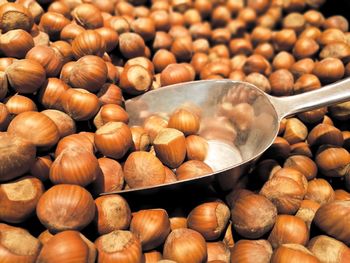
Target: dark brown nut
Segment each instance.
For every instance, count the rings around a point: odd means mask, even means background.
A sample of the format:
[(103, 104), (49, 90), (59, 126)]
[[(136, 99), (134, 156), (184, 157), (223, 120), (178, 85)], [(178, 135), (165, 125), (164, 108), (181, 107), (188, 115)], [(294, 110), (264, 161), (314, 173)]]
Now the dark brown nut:
[(265, 153), (266, 156), (270, 158), (279, 159), (286, 159), (289, 155), (291, 151), (291, 147), (287, 140), (286, 141), (283, 137), (277, 136), (273, 143)]
[(311, 150), (308, 144), (304, 142), (299, 142), (301, 143), (297, 143), (290, 146), (291, 152), (290, 150), (291, 155), (301, 155), (306, 156), (310, 158), (312, 158), (313, 155)]
[(298, 114), (298, 118), (307, 124), (315, 124), (321, 122), (324, 118), (324, 117), (327, 112), (327, 107), (324, 107), (317, 109), (309, 111), (308, 111)]
[(329, 144), (332, 145), (342, 146), (342, 145), (344, 141), (341, 131), (337, 128), (333, 126), (327, 124), (323, 124), (321, 123), (314, 127), (309, 133), (307, 139), (307, 141), (310, 146), (317, 145)]
[(335, 105), (331, 106), (328, 108), (332, 117), (333, 118), (337, 120), (342, 120), (344, 121), (349, 119), (350, 117), (350, 102), (345, 102)]

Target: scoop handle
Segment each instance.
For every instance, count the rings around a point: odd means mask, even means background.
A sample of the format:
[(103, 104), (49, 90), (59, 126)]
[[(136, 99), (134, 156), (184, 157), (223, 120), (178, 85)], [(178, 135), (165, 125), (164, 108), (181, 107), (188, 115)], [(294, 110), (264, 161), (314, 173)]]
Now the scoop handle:
[(343, 102), (350, 100), (350, 78), (346, 78), (346, 79), (327, 85), (319, 89), (297, 95), (285, 97), (280, 97), (268, 96), (271, 102), (275, 108), (277, 113), (280, 120), (285, 117), (289, 116), (306, 111), (315, 109)]

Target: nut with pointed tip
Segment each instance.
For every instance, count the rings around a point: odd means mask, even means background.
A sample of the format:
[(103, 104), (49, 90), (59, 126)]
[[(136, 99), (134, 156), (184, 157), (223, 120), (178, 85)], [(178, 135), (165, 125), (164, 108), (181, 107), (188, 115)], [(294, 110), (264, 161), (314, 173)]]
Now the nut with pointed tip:
[(170, 232), (171, 231), (169, 218), (167, 212), (163, 209), (150, 209), (146, 210), (141, 210), (133, 214), (133, 216), (130, 225), (130, 231), (138, 237), (141, 242), (143, 250), (149, 250), (154, 249), (159, 246), (163, 243)]
[(302, 245), (298, 244), (283, 244), (275, 250), (273, 254), (271, 259), (271, 263), (295, 263), (299, 262), (312, 263), (318, 263), (320, 262), (317, 257), (306, 248)]
[(342, 145), (344, 141), (341, 131), (337, 128), (331, 125), (321, 123), (314, 127), (309, 133), (307, 138), (307, 142), (308, 142), (310, 146), (317, 145), (329, 144), (332, 145), (342, 146)]
[(101, 174), (101, 170), (99, 166), (98, 162), (95, 156), (90, 151), (83, 149), (75, 147), (70, 147), (63, 150), (56, 158), (52, 164), (50, 170), (50, 179), (53, 184), (74, 184), (82, 186), (86, 186), (95, 180)]
[(289, 118), (286, 123), (286, 126), (285, 131), (283, 137), (291, 144), (292, 144), (304, 141), (306, 138), (308, 134), (308, 132), (307, 128), (299, 119), (295, 118)]
[(231, 262), (238, 263), (253, 262), (257, 263), (261, 263), (270, 262), (271, 257), (273, 252), (271, 245), (267, 240), (261, 239), (259, 240), (240, 240), (236, 243), (232, 249), (231, 254)]
[(38, 147), (51, 147), (56, 144), (59, 138), (59, 133), (58, 128), (54, 122), (48, 117), (42, 113), (31, 111), (21, 113), (14, 118), (9, 125), (8, 130), (9, 133), (21, 137), (30, 141)]
[(214, 240), (218, 238), (225, 230), (230, 216), (230, 212), (228, 206), (221, 202), (216, 201), (204, 203), (194, 208), (189, 214), (187, 219), (187, 223), (188, 227), (201, 233), (203, 237), (207, 240)]
[(322, 174), (328, 177), (341, 177), (349, 174), (350, 157), (350, 153), (345, 149), (340, 147), (330, 146), (326, 146), (320, 149), (315, 158), (315, 161), (319, 169)]
[(289, 215), (278, 215), (274, 226), (268, 238), (269, 241), (274, 249), (281, 245), (291, 243), (305, 245), (307, 244), (309, 237), (309, 230), (305, 222), (300, 218), (295, 216)]
[(129, 127), (125, 123), (121, 122), (108, 122), (99, 128), (95, 133), (95, 143), (98, 150), (104, 155), (111, 158), (120, 159), (125, 155), (132, 145), (132, 135)]
[(350, 217), (350, 203), (349, 199), (344, 201), (335, 201), (322, 205), (317, 211), (314, 219), (314, 223), (324, 232), (340, 241), (342, 241), (348, 245), (350, 242), (350, 230), (349, 226), (350, 222), (349, 215)]
[(39, 200), (36, 209), (37, 216), (42, 224), (53, 233), (59, 232), (65, 230), (79, 230), (85, 227), (92, 221), (95, 214), (95, 206), (94, 201), (90, 193), (81, 186), (75, 185), (60, 184), (52, 187), (43, 194)]
[(307, 180), (311, 180), (315, 178), (317, 174), (317, 166), (314, 161), (310, 158), (304, 155), (292, 155), (285, 161), (283, 167), (288, 168), (292, 168), (297, 170), (303, 174), (306, 178)]
[(207, 258), (207, 248), (205, 240), (201, 234), (196, 231), (189, 229), (183, 228), (172, 230), (168, 236), (164, 244), (163, 253), (164, 259), (172, 260), (178, 263), (199, 262), (206, 262)]
[[(96, 256), (96, 250), (95, 245), (82, 234), (77, 231), (68, 230), (57, 234), (50, 238), (44, 245), (38, 257), (38, 263), (47, 262), (57, 263), (60, 262), (66, 262), (72, 259), (73, 256), (77, 261), (82, 262), (91, 263), (95, 262)], [(57, 251), (65, 251), (65, 253), (57, 253)]]

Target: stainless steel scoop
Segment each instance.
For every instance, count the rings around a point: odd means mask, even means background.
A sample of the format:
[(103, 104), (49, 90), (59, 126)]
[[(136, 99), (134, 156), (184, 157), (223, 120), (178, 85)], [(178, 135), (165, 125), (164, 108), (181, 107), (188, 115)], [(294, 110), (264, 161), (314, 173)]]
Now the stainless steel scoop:
[(173, 85), (152, 91), (145, 94), (126, 101), (126, 109), (129, 114), (130, 125), (142, 125), (146, 117), (153, 115), (159, 115), (166, 118), (175, 110), (182, 107), (195, 111), (201, 115), (201, 126), (199, 134), (207, 139), (209, 143), (208, 155), (205, 161), (214, 169), (214, 173), (191, 179), (160, 185), (114, 192), (119, 193), (151, 194), (161, 191), (167, 191), (172, 189), (195, 184), (206, 184), (216, 179), (223, 190), (229, 190), (233, 188), (238, 179), (267, 149), (273, 142), (277, 135), (280, 121), (285, 117), (305, 111), (346, 101), (350, 99), (350, 78), (348, 78), (313, 91), (297, 95), (285, 97), (275, 97), (268, 95), (253, 85), (248, 83), (228, 80), (211, 80), (197, 81)]

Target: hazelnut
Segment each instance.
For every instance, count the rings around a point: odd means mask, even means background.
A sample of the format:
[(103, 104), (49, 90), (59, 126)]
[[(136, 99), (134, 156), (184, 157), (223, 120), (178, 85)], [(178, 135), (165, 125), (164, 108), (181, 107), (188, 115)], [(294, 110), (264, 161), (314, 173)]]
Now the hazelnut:
[(28, 32), (30, 31), (34, 23), (33, 18), (31, 14), (27, 8), (22, 5), (18, 3), (10, 3), (4, 2), (0, 7), (0, 28), (2, 32), (2, 33), (6, 33), (8, 31), (16, 29), (22, 29)]
[(269, 76), (270, 85), (271, 85), (271, 93), (277, 96), (282, 96), (289, 95), (291, 94), (293, 90), (294, 80), (293, 75), (288, 70), (284, 69), (280, 69), (275, 71)]
[(229, 208), (222, 202), (215, 201), (213, 202), (207, 202), (200, 205), (194, 208), (189, 214), (187, 218), (187, 224), (188, 228), (198, 231), (206, 240), (214, 240), (218, 238), (223, 233), (226, 228), (230, 215)]
[(150, 250), (155, 248), (159, 246), (164, 242), (171, 230), (169, 218), (167, 212), (163, 209), (149, 209), (147, 210), (141, 210), (133, 214), (130, 226), (130, 231), (138, 237), (144, 250)]
[(195, 160), (190, 160), (185, 162), (176, 169), (176, 175), (178, 180), (184, 180), (192, 178), (198, 177), (212, 173), (213, 171), (211, 167), (205, 163), (201, 161)]
[(275, 250), (272, 256), (271, 261), (273, 263), (282, 262), (280, 263), (287, 262), (300, 262), (315, 263), (319, 262), (319, 261), (316, 256), (315, 256), (306, 248), (302, 245), (298, 244), (283, 244)]
[(321, 83), (317, 76), (316, 76), (312, 74), (304, 74), (299, 78), (298, 78), (294, 84), (293, 91), (296, 94), (302, 93), (310, 91), (321, 88)]
[(309, 230), (311, 227), (311, 225), (317, 210), (319, 209), (320, 205), (320, 204), (314, 201), (310, 200), (303, 200), (301, 203), (300, 207), (295, 216), (301, 218), (306, 224)]
[(273, 252), (271, 245), (268, 241), (263, 239), (257, 240), (246, 240), (242, 239), (237, 242), (234, 246), (231, 251), (231, 262), (241, 263), (248, 262), (252, 262), (261, 263), (270, 262), (271, 257)]
[(291, 67), (295, 62), (295, 58), (289, 53), (285, 51), (281, 51), (275, 56), (272, 62), (272, 65), (275, 70), (280, 69), (290, 69)]
[(272, 229), (276, 219), (277, 214), (277, 210), (275, 206), (268, 199), (261, 195), (252, 194), (240, 197), (236, 202), (231, 212), (233, 226), (236, 231), (241, 235), (246, 238), (259, 238)]
[(124, 167), (125, 182), (132, 188), (143, 187), (161, 184), (164, 183), (165, 177), (165, 170), (163, 165), (160, 160), (151, 153), (142, 151), (138, 151), (130, 154), (125, 162)]
[(350, 240), (349, 223), (349, 215), (350, 201), (335, 201), (322, 205), (317, 211), (314, 220), (315, 224), (324, 232), (340, 241), (342, 241), (349, 245)]
[(251, 73), (244, 78), (244, 81), (248, 82), (254, 85), (264, 92), (269, 93), (271, 92), (271, 86), (269, 81), (263, 74), (254, 72), (252, 73)]
[(26, 54), (30, 49), (34, 47), (34, 43), (33, 38), (30, 34), (22, 29), (15, 29), (9, 31), (5, 33), (0, 36), (0, 49), (1, 51), (5, 56), (19, 58), (24, 58)]
[(307, 141), (310, 146), (317, 145), (329, 144), (331, 145), (340, 146), (342, 145), (344, 141), (343, 136), (340, 130), (332, 125), (320, 123), (320, 124), (316, 125), (309, 133), (307, 139)]
[(316, 177), (317, 173), (317, 167), (314, 161), (310, 158), (304, 155), (294, 155), (289, 157), (289, 158), (285, 160), (283, 167), (296, 169), (297, 170), (303, 174), (307, 179), (308, 180), (314, 179)]
[(78, 5), (72, 10), (71, 14), (75, 22), (81, 26), (87, 29), (94, 29), (99, 28), (103, 26), (103, 18), (99, 9), (99, 8), (92, 4), (84, 3)]
[(202, 235), (197, 232), (193, 230), (184, 228), (180, 228), (172, 231), (168, 236), (164, 244), (163, 253), (164, 259), (169, 259), (179, 263), (194, 262), (205, 262), (207, 258), (207, 248), (206, 243)]
[(138, 34), (136, 33), (124, 32), (126, 33), (122, 33), (119, 37), (119, 47), (120, 51), (124, 57), (128, 58), (132, 58), (144, 55), (145, 45), (143, 38)]
[(322, 83), (329, 83), (334, 82), (342, 78), (344, 74), (345, 71), (344, 66), (341, 60), (337, 58), (333, 58), (330, 57), (323, 59), (320, 61), (315, 63), (315, 66), (313, 70), (313, 74), (314, 74), (320, 79)]
[(189, 70), (187, 68), (180, 64), (169, 64), (161, 73), (160, 78), (161, 86), (165, 86), (178, 83), (191, 81), (193, 80), (193, 76)]
[(152, 75), (150, 71), (144, 67), (140, 65), (132, 65), (130, 66), (126, 66), (122, 72), (120, 76), (120, 87), (127, 93), (136, 95), (139, 94), (146, 92), (151, 87), (152, 83)]
[(321, 178), (317, 179), (316, 179), (309, 181), (306, 195), (304, 196), (305, 200), (312, 200), (317, 202), (321, 205), (333, 201), (334, 197), (334, 191), (331, 185), (325, 180)]
[(293, 144), (304, 141), (306, 138), (308, 134), (308, 132), (307, 128), (299, 119), (295, 118), (291, 118), (287, 119), (286, 125), (283, 137), (285, 139), (291, 144)]
[(291, 243), (295, 244), (306, 245), (308, 241), (309, 237), (309, 232), (308, 228), (306, 224), (303, 220), (298, 217), (290, 215), (278, 215), (274, 226), (268, 238), (273, 248), (277, 248), (282, 245)]
[(305, 176), (297, 170), (290, 168), (282, 168), (273, 174), (272, 178), (265, 183), (259, 193), (266, 197), (274, 204), (275, 204), (279, 213), (294, 214), (298, 210), (307, 190), (307, 182)]
[(322, 149), (318, 152), (315, 158), (315, 161), (321, 173), (326, 176), (331, 177), (342, 177), (348, 173), (348, 169), (350, 162), (350, 156), (349, 152), (345, 149), (340, 147), (330, 146)]
[(319, 49), (319, 46), (317, 42), (311, 38), (307, 38), (306, 37), (302, 38), (299, 38), (296, 42), (293, 49), (293, 54), (297, 59), (301, 59), (311, 57), (317, 53)]
[(320, 261), (336, 262), (340, 262), (343, 260), (347, 260), (350, 256), (350, 251), (349, 249), (344, 243), (337, 240), (331, 237), (324, 235), (318, 235), (320, 236), (316, 236), (310, 240), (307, 247)]
[(104, 53), (106, 50), (106, 44), (102, 36), (97, 32), (93, 30), (86, 30), (76, 36), (72, 42), (72, 52), (75, 58), (77, 59), (82, 58), (87, 55), (93, 55), (97, 56), (102, 57)]

